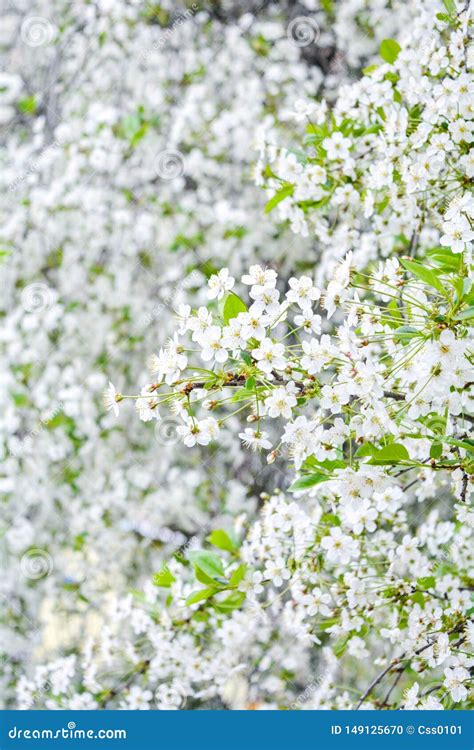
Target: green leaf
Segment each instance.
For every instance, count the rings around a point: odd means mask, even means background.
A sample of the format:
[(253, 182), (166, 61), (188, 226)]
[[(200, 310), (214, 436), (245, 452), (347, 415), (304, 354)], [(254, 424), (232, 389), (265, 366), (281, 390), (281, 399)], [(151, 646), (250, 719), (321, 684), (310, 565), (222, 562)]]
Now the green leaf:
[(129, 141), (131, 146), (135, 146), (144, 136), (148, 129), (148, 123), (143, 120), (141, 112), (133, 113), (123, 118), (118, 127), (118, 135)]
[(218, 602), (214, 602), (214, 607), (219, 611), (224, 613), (232, 611), (240, 607), (246, 598), (246, 594), (244, 592), (234, 591), (225, 600)]
[(294, 191), (294, 185), (287, 184), (277, 191), (267, 203), (265, 207), (265, 212), (269, 213), (281, 202), (286, 198), (292, 195)]
[(428, 577), (423, 577), (419, 578), (416, 582), (419, 587), (424, 589), (428, 589), (433, 587), (435, 586), (436, 580), (434, 576), (426, 576)]
[(415, 328), (410, 326), (400, 326), (393, 331), (394, 340), (399, 342), (408, 341), (415, 337), (419, 335), (420, 332)]
[(369, 463), (372, 464), (383, 465), (396, 464), (400, 462), (410, 460), (410, 457), (406, 448), (402, 444), (393, 443), (382, 448), (375, 453)]
[(417, 592), (412, 593), (409, 597), (411, 601), (420, 605), (420, 607), (424, 608), (425, 601), (425, 597), (422, 592), (417, 591)]
[(228, 295), (225, 301), (223, 309), (223, 318), (226, 325), (241, 312), (246, 312), (248, 308), (243, 300), (237, 295), (232, 292), (228, 294)]
[(188, 606), (205, 600), (214, 595), (218, 590), (218, 589), (211, 587), (203, 589), (193, 592), (186, 598), (185, 603)]
[(377, 212), (379, 215), (383, 213), (389, 202), (389, 197), (387, 194), (381, 201), (376, 204), (376, 208)]
[(455, 0), (443, 0), (443, 3), (449, 15), (453, 15), (457, 13), (457, 10)]
[(430, 458), (437, 459), (441, 457), (443, 451), (443, 447), (441, 443), (433, 443), (430, 448)]
[(402, 265), (416, 277), (428, 285), (436, 289), (444, 296), (447, 296), (447, 290), (434, 271), (419, 263), (405, 258), (401, 258)]
[(331, 478), (329, 474), (317, 473), (319, 474), (312, 474), (303, 476), (294, 481), (291, 485), (287, 491), (291, 493), (310, 488)]
[(165, 567), (153, 576), (153, 585), (160, 587), (169, 588), (172, 583), (176, 581), (176, 579), (169, 570), (169, 569)]
[(223, 565), (221, 559), (215, 553), (203, 550), (189, 552), (188, 558), (195, 568), (199, 568), (205, 575), (212, 579), (223, 579), (225, 576)]
[(453, 317), (455, 318), (454, 319), (459, 321), (468, 320), (472, 318), (474, 318), (474, 306), (469, 306), (471, 307), (466, 308)]
[(21, 393), (13, 393), (12, 398), (16, 406), (20, 408), (30, 406), (31, 404), (29, 397), (25, 394)]
[(37, 107), (35, 96), (30, 96), (19, 100), (18, 103), (18, 108), (22, 113), (30, 115), (35, 114)]
[(340, 658), (344, 653), (347, 647), (347, 644), (349, 639), (346, 637), (344, 637), (335, 642), (332, 648), (332, 650), (337, 658)]
[(403, 100), (401, 93), (398, 91), (399, 90), (394, 88), (393, 91), (393, 97), (394, 101), (400, 104), (402, 104)]
[(227, 533), (223, 530), (219, 529), (220, 530), (215, 530), (209, 535), (208, 540), (212, 545), (220, 549), (225, 550), (231, 552), (235, 551), (236, 547), (233, 541)]
[(342, 469), (346, 468), (346, 464), (344, 461), (336, 459), (332, 460), (327, 459), (323, 461), (319, 461), (313, 456), (309, 456), (304, 462), (302, 468), (306, 470), (314, 469), (319, 470), (323, 469), (323, 470), (328, 472), (332, 472), (336, 469)]
[(401, 50), (400, 46), (395, 40), (391, 39), (385, 39), (381, 42), (380, 49), (380, 55), (387, 63), (393, 64), (396, 60)]
[(232, 586), (237, 586), (243, 579), (245, 575), (247, 569), (247, 565), (245, 563), (238, 566), (232, 573), (229, 580), (229, 584)]
[(464, 279), (461, 277), (457, 277), (453, 279), (448, 279), (448, 281), (454, 289), (456, 293), (456, 299), (457, 303), (461, 303), (463, 299), (464, 291)]
[(440, 247), (436, 247), (427, 251), (426, 255), (431, 263), (440, 266), (440, 268), (448, 272), (459, 272), (462, 259), (462, 254), (455, 254), (448, 248)]
[(338, 617), (334, 617), (329, 619), (328, 619), (323, 622), (319, 626), (321, 630), (327, 630), (327, 629), (332, 627), (340, 622), (340, 618)]
[(369, 456), (373, 456), (379, 451), (370, 441), (366, 441), (358, 448), (354, 455), (355, 458), (359, 458)]
[(245, 389), (248, 391), (252, 391), (255, 387), (256, 382), (255, 377), (251, 376), (246, 380), (245, 385)]
[(471, 453), (474, 453), (474, 440), (469, 438), (465, 438), (464, 440), (460, 440), (452, 438), (444, 438), (444, 442), (464, 449)]
[(220, 582), (226, 579), (220, 579), (214, 578), (208, 575), (197, 566), (195, 566), (194, 569), (196, 579), (201, 583), (202, 583), (209, 587), (218, 587), (219, 590), (226, 587), (227, 582), (226, 580), (224, 584)]

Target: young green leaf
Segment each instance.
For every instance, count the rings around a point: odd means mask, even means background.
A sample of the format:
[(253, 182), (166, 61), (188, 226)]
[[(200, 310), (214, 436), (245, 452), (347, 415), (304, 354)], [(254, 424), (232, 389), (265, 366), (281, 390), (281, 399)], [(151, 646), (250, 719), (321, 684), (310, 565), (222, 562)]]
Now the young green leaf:
[(176, 579), (169, 570), (168, 568), (164, 568), (154, 575), (153, 580), (153, 585), (160, 587), (169, 588), (172, 583), (176, 581)]
[(246, 595), (244, 592), (234, 591), (225, 600), (218, 602), (214, 602), (214, 607), (219, 611), (224, 613), (233, 611), (234, 609), (238, 609), (242, 604), (246, 597)]
[(269, 213), (281, 202), (286, 198), (293, 194), (294, 190), (294, 185), (285, 185), (279, 190), (275, 194), (267, 203), (265, 207), (265, 212)]
[(205, 575), (212, 579), (223, 579), (225, 576), (223, 565), (221, 559), (215, 553), (203, 550), (191, 551), (188, 556), (195, 568), (199, 568)]
[(443, 3), (449, 15), (455, 15), (457, 12), (455, 0), (443, 0)]
[(247, 564), (241, 564), (233, 571), (230, 577), (229, 582), (230, 586), (237, 586), (243, 579), (245, 575), (247, 568)]
[(203, 589), (193, 592), (189, 595), (185, 601), (185, 604), (189, 606), (189, 605), (197, 603), (206, 600), (213, 595), (219, 590), (212, 587), (207, 588)]
[(403, 325), (395, 329), (393, 333), (394, 340), (402, 343), (405, 341), (409, 341), (416, 336), (419, 335), (419, 331), (415, 328), (411, 326), (407, 326)]
[(401, 258), (402, 265), (415, 276), (428, 285), (434, 288), (444, 296), (447, 296), (447, 290), (437, 275), (436, 272), (430, 269), (418, 262), (410, 260), (405, 258)]
[(237, 295), (232, 292), (230, 292), (227, 297), (224, 304), (223, 311), (223, 316), (225, 324), (227, 325), (231, 319), (235, 318), (239, 313), (247, 311), (247, 307), (244, 301)]
[(236, 547), (233, 541), (227, 533), (223, 530), (219, 529), (220, 530), (215, 530), (209, 535), (208, 540), (212, 545), (220, 549), (225, 550), (231, 552), (235, 551)]
[(303, 476), (294, 481), (291, 485), (288, 490), (291, 493), (310, 488), (331, 478), (329, 474), (318, 473)]
[(387, 465), (399, 463), (401, 461), (406, 461), (411, 459), (406, 448), (402, 444), (393, 443), (382, 448), (375, 453), (369, 463), (371, 464), (382, 465), (387, 464)]
[(459, 321), (468, 320), (474, 318), (474, 306), (471, 306), (466, 308), (454, 316), (454, 319)]
[(360, 458), (368, 456), (375, 456), (378, 451), (376, 447), (369, 441), (365, 441), (357, 450), (354, 455), (355, 458)]
[(393, 64), (396, 60), (401, 50), (400, 45), (395, 40), (391, 39), (385, 39), (381, 42), (380, 49), (380, 55), (387, 63)]

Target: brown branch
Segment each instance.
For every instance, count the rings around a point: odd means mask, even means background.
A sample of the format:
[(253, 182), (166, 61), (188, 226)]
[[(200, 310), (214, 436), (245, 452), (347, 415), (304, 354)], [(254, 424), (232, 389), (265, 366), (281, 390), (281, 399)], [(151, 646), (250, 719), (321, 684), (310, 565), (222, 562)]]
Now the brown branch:
[(393, 391), (387, 390), (383, 392), (383, 395), (388, 398), (392, 398), (395, 400), (400, 401), (404, 401), (405, 399), (405, 395)]
[[(409, 662), (413, 657), (418, 655), (433, 645), (435, 641), (431, 639), (431, 641), (414, 651), (411, 656), (407, 656), (406, 652), (396, 659), (395, 659), (381, 672), (376, 676), (362, 695), (358, 702), (355, 710), (358, 710), (365, 700), (372, 692), (375, 687), (381, 682), (386, 675), (396, 667), (398, 672), (401, 670), (402, 674), (408, 666), (408, 662), (404, 667), (397, 666), (402, 662), (405, 661)], [(448, 635), (458, 632), (463, 626), (459, 625), (448, 632)], [(454, 646), (455, 647), (463, 643), (466, 638), (462, 637)]]
[(382, 705), (387, 706), (391, 695), (394, 689), (395, 689), (404, 673), (405, 669), (404, 666), (403, 668), (399, 668), (397, 671), (397, 675), (395, 680), (389, 689), (386, 695)]

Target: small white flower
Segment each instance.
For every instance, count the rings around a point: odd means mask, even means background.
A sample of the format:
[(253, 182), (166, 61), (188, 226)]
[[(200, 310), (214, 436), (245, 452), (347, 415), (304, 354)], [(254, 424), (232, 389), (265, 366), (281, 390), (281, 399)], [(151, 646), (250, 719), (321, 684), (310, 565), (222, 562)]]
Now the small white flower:
[(281, 416), (287, 419), (290, 419), (292, 414), (292, 407), (296, 406), (297, 400), (293, 392), (290, 392), (287, 388), (280, 386), (275, 389), (270, 396), (265, 399), (265, 405), (268, 415), (273, 418), (276, 418)]
[(270, 441), (267, 438), (267, 433), (258, 431), (251, 428), (246, 428), (243, 433), (239, 433), (240, 438), (246, 447), (250, 448), (254, 451), (265, 449), (266, 450), (270, 449), (272, 445)]
[(118, 404), (122, 399), (121, 395), (117, 392), (113, 384), (109, 381), (108, 388), (104, 391), (103, 398), (103, 402), (106, 409), (112, 411), (116, 417), (119, 415), (119, 408)]
[(459, 215), (457, 218), (443, 223), (443, 234), (440, 239), (441, 245), (450, 247), (454, 253), (460, 253), (464, 251), (466, 244), (471, 242), (474, 238), (474, 232), (471, 228), (469, 223), (465, 216)]
[(210, 326), (204, 333), (199, 336), (199, 342), (202, 347), (201, 357), (205, 361), (209, 361), (213, 359), (217, 362), (224, 363), (228, 358), (229, 354), (223, 343), (221, 327), (215, 326)]
[(349, 155), (349, 150), (352, 144), (350, 139), (343, 136), (342, 132), (335, 132), (330, 137), (323, 139), (322, 144), (323, 148), (326, 149), (328, 159), (332, 161), (337, 160), (346, 160)]
[(153, 419), (160, 419), (160, 414), (157, 406), (159, 398), (150, 391), (150, 386), (146, 386), (141, 391), (141, 396), (135, 400), (135, 407), (141, 420), (147, 422)]
[(444, 684), (449, 691), (452, 698), (455, 702), (459, 702), (465, 699), (468, 694), (468, 691), (464, 683), (469, 680), (470, 676), (468, 670), (463, 667), (459, 666), (454, 668), (446, 668), (444, 671), (445, 677)]
[(217, 298), (219, 300), (223, 298), (224, 294), (233, 288), (235, 281), (233, 277), (229, 276), (229, 270), (226, 267), (217, 274), (211, 276), (208, 281), (208, 297), (211, 299)]
[(273, 369), (282, 370), (286, 367), (286, 361), (284, 357), (285, 348), (283, 344), (279, 343), (274, 343), (270, 338), (265, 338), (260, 342), (260, 346), (252, 350), (252, 356), (257, 360), (259, 369), (268, 374), (272, 372)]
[(350, 562), (351, 559), (357, 556), (359, 547), (357, 541), (348, 535), (344, 534), (340, 527), (332, 527), (329, 534), (321, 539), (321, 547), (325, 550), (329, 561), (346, 565)]
[(277, 278), (277, 273), (272, 269), (264, 269), (258, 265), (252, 265), (249, 270), (249, 274), (242, 276), (242, 283), (253, 287), (254, 291), (261, 293), (265, 289), (271, 289), (275, 287)]
[(184, 444), (188, 447), (194, 447), (196, 444), (206, 446), (218, 436), (219, 428), (217, 421), (212, 418), (207, 418), (200, 421), (189, 418), (186, 424), (177, 427), (177, 432), (183, 440)]

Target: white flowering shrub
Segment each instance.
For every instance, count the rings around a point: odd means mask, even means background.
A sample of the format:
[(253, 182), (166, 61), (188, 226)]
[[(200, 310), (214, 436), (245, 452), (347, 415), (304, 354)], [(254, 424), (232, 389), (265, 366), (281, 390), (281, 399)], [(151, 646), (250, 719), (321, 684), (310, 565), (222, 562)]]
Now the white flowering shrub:
[[(299, 52), (312, 21), (292, 41), (281, 18), (271, 13), (260, 26), (247, 7), (226, 26), (227, 5), (174, 22), (171, 8), (163, 6), (167, 33), (136, 4), (114, 4), (117, 20), (110, 30), (99, 10), (78, 4), (78, 17), (94, 40), (96, 61), (80, 72), (88, 83), (63, 95), (60, 122), (36, 110), (36, 100), (21, 104), (35, 124), (19, 123), (19, 136), (7, 146), (25, 159), (25, 179), (6, 177), (24, 197), (5, 225), (6, 253), (21, 242), (33, 252), (26, 273), (12, 251), (5, 265), (9, 294), (23, 303), (7, 313), (6, 422), (9, 575), (5, 588), (15, 603), (7, 617), (9, 659), (5, 680), (16, 687), (16, 707), (27, 708), (465, 708), (472, 704), (473, 631), (473, 337), (474, 303), (472, 246), (474, 241), (472, 24), (469, 3), (414, 2), (408, 30), (384, 39), (387, 27), (397, 32), (410, 11), (395, 4), (304, 3), (322, 34), (326, 17), (335, 20), (334, 45), (347, 68), (370, 62), (361, 80), (342, 85), (334, 105), (329, 71), (303, 63)], [(22, 142), (26, 126), (49, 148), (47, 163), (31, 168), (31, 142)], [(372, 39), (365, 47), (342, 34), (347, 19)], [(145, 352), (150, 352), (150, 378), (136, 389)], [(41, 606), (35, 645), (26, 617)], [(251, 186), (252, 144), (258, 124), (256, 182)], [(12, 329), (25, 331), (20, 364)], [(10, 404), (12, 399), (34, 426), (25, 428)], [(18, 556), (29, 583), (17, 589)], [(46, 420), (35, 411), (57, 405), (60, 411)], [(124, 48), (132, 69), (116, 70)], [(175, 332), (161, 305), (177, 313)], [(90, 395), (105, 387), (104, 407)], [(41, 318), (31, 313), (50, 294)], [(20, 469), (26, 488), (14, 486)]]
[(473, 236), (463, 204), (468, 202), (473, 173), (471, 144), (474, 138), (472, 120), (472, 51), (467, 13), (457, 16), (425, 11), (414, 22), (404, 48), (389, 38), (381, 44), (382, 65), (371, 65), (358, 83), (343, 86), (336, 104), (328, 113), (326, 102), (300, 102), (295, 115), (298, 120), (307, 122), (303, 149), (289, 151), (278, 147), (271, 132), (262, 144), (258, 181), (266, 186), (270, 198), (268, 210), (276, 209), (297, 234), (316, 236), (321, 246), (322, 256), (318, 268), (319, 279), (327, 274), (335, 255), (341, 257), (353, 248), (355, 265), (362, 268), (370, 260), (402, 252), (421, 255), (439, 244), (460, 253)]

